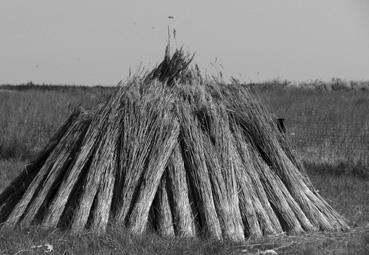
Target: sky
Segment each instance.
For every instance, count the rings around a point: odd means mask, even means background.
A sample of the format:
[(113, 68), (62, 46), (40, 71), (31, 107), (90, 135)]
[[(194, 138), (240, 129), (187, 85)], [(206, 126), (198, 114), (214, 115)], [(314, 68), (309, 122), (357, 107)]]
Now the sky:
[[(301, 81), (318, 79), (327, 81), (333, 77), (352, 80), (369, 80), (369, 0), (231, 0), (227, 1), (209, 0), (159, 0), (155, 1), (89, 0), (1, 0), (0, 7), (0, 84), (8, 83), (17, 84), (30, 81), (37, 83), (94, 85), (114, 85), (127, 77), (130, 69), (135, 70), (141, 64), (149, 68), (161, 61), (167, 40), (167, 29), (168, 25), (176, 28), (177, 45), (196, 54), (194, 60), (205, 72), (212, 73), (221, 69), (226, 76), (233, 76), (247, 82), (255, 82), (275, 79)], [(167, 18), (172, 15), (174, 19)]]

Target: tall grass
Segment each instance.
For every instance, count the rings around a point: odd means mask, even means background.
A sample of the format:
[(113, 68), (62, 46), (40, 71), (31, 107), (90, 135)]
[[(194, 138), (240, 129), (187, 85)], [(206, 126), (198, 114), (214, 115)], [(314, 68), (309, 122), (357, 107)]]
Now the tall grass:
[(262, 87), (254, 89), (261, 99), (267, 104), (269, 109), (279, 117), (285, 118), (287, 131), (292, 143), (305, 162), (310, 163), (335, 164), (336, 165), (342, 163), (354, 165), (369, 165), (369, 91), (324, 91), (318, 90), (275, 87), (272, 86), (268, 88)]
[(88, 108), (97, 103), (107, 95), (102, 96), (86, 91), (87, 92), (76, 90), (67, 92), (31, 90), (26, 91), (0, 90), (0, 158), (4, 159), (15, 158), (19, 158), (28, 159), (41, 150), (48, 140), (57, 129), (68, 117), (75, 107), (83, 106)]

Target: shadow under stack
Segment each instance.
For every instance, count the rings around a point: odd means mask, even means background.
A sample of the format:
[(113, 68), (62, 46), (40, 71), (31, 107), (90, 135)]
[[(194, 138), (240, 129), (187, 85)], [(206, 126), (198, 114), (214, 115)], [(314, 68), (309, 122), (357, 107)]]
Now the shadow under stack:
[(280, 133), (270, 113), (253, 97), (248, 88), (235, 82), (227, 85), (201, 77), (198, 68), (188, 68), (192, 58), (177, 50), (172, 56), (166, 55), (162, 63), (150, 73), (132, 78), (119, 86), (118, 91), (105, 104), (87, 112), (81, 110), (73, 113), (40, 153), (0, 195), (0, 222), (4, 226), (9, 226), (38, 224), (47, 227), (58, 227), (76, 232), (88, 229), (100, 233), (105, 232), (109, 224), (120, 224), (137, 235), (152, 230), (165, 237), (196, 237), (240, 241), (251, 236), (273, 235), (283, 232), (296, 234), (315, 231), (340, 231), (349, 228), (344, 220), (319, 194), (313, 187), (300, 162), (292, 150), (284, 134)]

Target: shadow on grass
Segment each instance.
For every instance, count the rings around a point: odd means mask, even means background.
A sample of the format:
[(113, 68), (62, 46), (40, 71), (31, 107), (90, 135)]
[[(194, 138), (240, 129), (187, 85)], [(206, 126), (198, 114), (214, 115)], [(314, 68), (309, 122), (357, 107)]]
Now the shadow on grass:
[(348, 177), (355, 177), (360, 178), (364, 180), (369, 180), (369, 165), (361, 165), (341, 162), (337, 164), (333, 165), (332, 164), (304, 163), (305, 167), (307, 170), (308, 174), (317, 175), (321, 174), (328, 175), (343, 177), (347, 176)]

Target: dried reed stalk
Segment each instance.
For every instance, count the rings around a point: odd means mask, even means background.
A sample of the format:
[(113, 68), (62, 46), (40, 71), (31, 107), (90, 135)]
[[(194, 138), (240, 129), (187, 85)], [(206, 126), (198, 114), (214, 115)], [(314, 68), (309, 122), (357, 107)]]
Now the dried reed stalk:
[[(25, 225), (29, 225), (36, 215), (44, 200), (47, 195), (43, 189), (44, 187), (47, 190), (51, 188), (53, 182), (58, 176), (64, 170), (68, 163), (70, 154), (78, 143), (79, 136), (83, 135), (83, 128), (87, 125), (83, 118), (80, 118), (75, 120), (63, 137), (59, 141), (39, 170), (37, 174), (30, 184), (20, 200), (17, 203), (7, 218), (5, 225), (12, 226), (19, 223), (23, 223)], [(51, 183), (47, 183), (51, 177)], [(35, 202), (31, 206), (30, 205), (31, 202)], [(25, 211), (29, 208), (28, 212)], [(38, 197), (39, 194), (42, 197)]]
[[(303, 170), (299, 171), (298, 166), (302, 164), (294, 165), (283, 150), (281, 145), (277, 137), (278, 133), (273, 126), (273, 121), (264, 107), (253, 98), (247, 90), (241, 88), (237, 92), (234, 88), (229, 90), (223, 89), (227, 99), (227, 105), (236, 113), (235, 116), (242, 127), (245, 133), (249, 134), (252, 143), (256, 145), (258, 151), (263, 159), (279, 177), (286, 187), (293, 198), (301, 208), (306, 216), (312, 224), (321, 229), (330, 230), (334, 228), (331, 224), (341, 225), (340, 220), (333, 216), (328, 207), (323, 205), (325, 202), (320, 202), (316, 195), (314, 195), (315, 192), (310, 190), (309, 183), (305, 181), (307, 177), (303, 175)], [(308, 193), (312, 200), (306, 197)], [(334, 220), (330, 222), (327, 217)], [(320, 210), (316, 207), (320, 205)]]
[(43, 150), (38, 154), (37, 158), (30, 162), (25, 168), (9, 185), (0, 195), (0, 222), (4, 222), (9, 216), (9, 215), (14, 208), (37, 174), (40, 168), (45, 162), (54, 148), (55, 148), (60, 140), (66, 133), (69, 129), (78, 119), (80, 112), (75, 112), (71, 114), (71, 115), (53, 136)]
[(164, 174), (161, 181), (157, 191), (153, 206), (155, 206), (156, 213), (156, 217), (157, 231), (161, 236), (168, 237), (174, 237), (175, 235), (173, 224), (173, 219), (171, 210), (169, 202), (168, 194), (166, 186), (167, 184), (167, 176), (168, 175)]
[(203, 232), (203, 234), (217, 239), (222, 239), (222, 232), (214, 203), (211, 184), (208, 167), (206, 163), (206, 157), (205, 153), (206, 149), (205, 145), (202, 141), (202, 136), (200, 126), (197, 119), (192, 113), (190, 105), (186, 102), (182, 101), (178, 106), (178, 114), (181, 124), (180, 143), (186, 171), (189, 175), (189, 181), (195, 201), (197, 212), (200, 218), (199, 224)]
[[(226, 91), (226, 93), (231, 92), (233, 102), (229, 96), (227, 101), (229, 105), (236, 112), (235, 117), (242, 128), (244, 133), (250, 138), (250, 143), (255, 145), (255, 149), (260, 153), (266, 163), (271, 164), (275, 158), (271, 160), (271, 155), (275, 154), (274, 148), (280, 146), (278, 142), (274, 139), (276, 131), (272, 127), (272, 121), (263, 108), (252, 98), (244, 91), (236, 94), (235, 91)], [(299, 221), (300, 219), (307, 230), (312, 230), (313, 228), (302, 212), (298, 205), (295, 204), (294, 198), (285, 198), (289, 194), (281, 191), (278, 186), (268, 185), (265, 189), (269, 197), (270, 202), (274, 207), (278, 206), (278, 214), (285, 216), (284, 220), (285, 228), (290, 231), (298, 233), (304, 231)], [(264, 182), (273, 178), (272, 172), (266, 173), (267, 168), (263, 167), (260, 172), (261, 173), (268, 176), (264, 178)], [(276, 171), (279, 165), (284, 163), (282, 162), (275, 163), (271, 165)], [(244, 101), (233, 100), (236, 96), (249, 99)], [(301, 218), (297, 218), (294, 215), (293, 210), (298, 213)], [(253, 161), (255, 165), (256, 158), (254, 156)], [(260, 165), (256, 164), (256, 167), (261, 167)]]
[(161, 125), (157, 131), (148, 161), (146, 170), (143, 175), (141, 184), (137, 195), (137, 199), (132, 209), (128, 224), (130, 229), (135, 233), (139, 233), (140, 234), (144, 232), (149, 213), (149, 209), (155, 196), (155, 193), (157, 189), (169, 158), (177, 142), (179, 131), (179, 123), (174, 119), (172, 114), (164, 112), (163, 116), (161, 116)]
[[(27, 196), (33, 194), (33, 189), (38, 191), (34, 194), (34, 198), (30, 202), (24, 215), (20, 222), (23, 225), (30, 225), (35, 220), (36, 216), (42, 218), (43, 210), (52, 197), (66, 173), (75, 153), (79, 148), (81, 142), (90, 123), (90, 116), (80, 116), (76, 122), (59, 142), (58, 144), (48, 158), (52, 164), (51, 168), (42, 168), (41, 169), (37, 177), (42, 177), (41, 170), (45, 169), (47, 174), (42, 182), (36, 184), (36, 179), (30, 186), (26, 192)], [(43, 166), (49, 166), (46, 162)]]
[(306, 217), (304, 213), (294, 199), (290, 194), (284, 184), (269, 167), (266, 163), (261, 160), (259, 154), (254, 150), (250, 150), (254, 164), (260, 169), (261, 176), (263, 185), (270, 202), (275, 209), (275, 211), (280, 218), (282, 226), (284, 230), (294, 234), (302, 233), (304, 230), (308, 231), (312, 231), (316, 230), (310, 222)]
[(232, 156), (234, 152), (233, 146), (230, 142), (231, 135), (228, 124), (227, 113), (217, 105), (207, 102), (203, 102), (204, 106), (198, 106), (197, 109), (206, 109), (208, 110), (198, 111), (199, 120), (202, 124), (205, 131), (202, 139), (205, 146), (205, 152), (206, 162), (208, 166), (210, 180), (212, 184), (214, 202), (223, 233), (223, 238), (231, 240), (240, 241), (244, 240), (244, 233), (238, 198), (237, 185), (235, 178), (234, 168), (232, 160)]
[(77, 152), (73, 161), (71, 169), (68, 171), (68, 175), (64, 178), (59, 188), (47, 209), (45, 216), (42, 221), (42, 225), (46, 227), (56, 227), (64, 211), (68, 202), (72, 200), (78, 200), (72, 196), (80, 195), (74, 191), (79, 187), (75, 185), (83, 185), (80, 178), (83, 176), (84, 172), (88, 172), (88, 167), (90, 164), (92, 156), (96, 149), (96, 147), (102, 136), (105, 132), (111, 104), (117, 96), (110, 98), (105, 105), (96, 112), (81, 144), (79, 151)]
[(118, 154), (117, 149), (117, 144), (120, 137), (121, 129), (120, 129), (122, 120), (121, 101), (122, 98), (125, 94), (122, 88), (113, 99), (102, 114), (107, 116), (106, 121), (106, 127), (103, 134), (100, 134), (101, 138), (96, 146), (96, 150), (93, 155), (92, 161), (84, 184), (84, 188), (80, 197), (78, 205), (76, 209), (71, 227), (73, 232), (78, 232), (85, 228), (89, 217), (91, 217), (91, 229), (98, 233), (105, 232), (109, 218), (115, 180), (117, 165)]
[[(123, 115), (121, 144), (120, 155), (119, 183), (117, 185), (117, 195), (114, 202), (116, 206), (115, 213), (115, 217), (118, 222), (127, 223), (131, 213), (140, 193), (142, 179), (154, 175), (154, 178), (148, 182), (150, 192), (153, 192), (151, 185), (153, 180), (155, 182), (154, 187), (156, 189), (168, 158), (170, 156), (172, 143), (175, 143), (178, 130), (178, 124), (172, 123), (172, 119), (168, 110), (171, 106), (170, 102), (172, 98), (164, 96), (165, 87), (154, 84), (146, 88), (137, 86), (131, 90), (131, 96), (125, 98)], [(147, 177), (143, 177), (146, 171)], [(150, 89), (150, 93), (145, 90)], [(159, 156), (158, 153), (164, 153)], [(156, 173), (152, 171), (161, 171)], [(150, 197), (154, 195), (150, 193)], [(150, 203), (151, 204), (153, 196)]]
[(282, 231), (281, 225), (268, 199), (261, 181), (261, 177), (259, 172), (254, 165), (250, 153), (250, 144), (235, 121), (231, 117), (231, 126), (233, 133), (235, 143), (240, 161), (236, 161), (242, 167), (238, 167), (236, 173), (240, 191), (240, 202), (241, 212), (244, 212), (243, 221), (248, 223), (247, 226), (249, 235), (254, 236), (258, 236), (278, 233)]
[(167, 183), (169, 199), (172, 208), (173, 222), (175, 231), (177, 236), (182, 237), (195, 237), (196, 233), (196, 226), (194, 220), (195, 220), (190, 203), (188, 186), (187, 183), (187, 174), (185, 169), (182, 155), (180, 149), (180, 145), (177, 143), (168, 161), (166, 172), (167, 172)]

